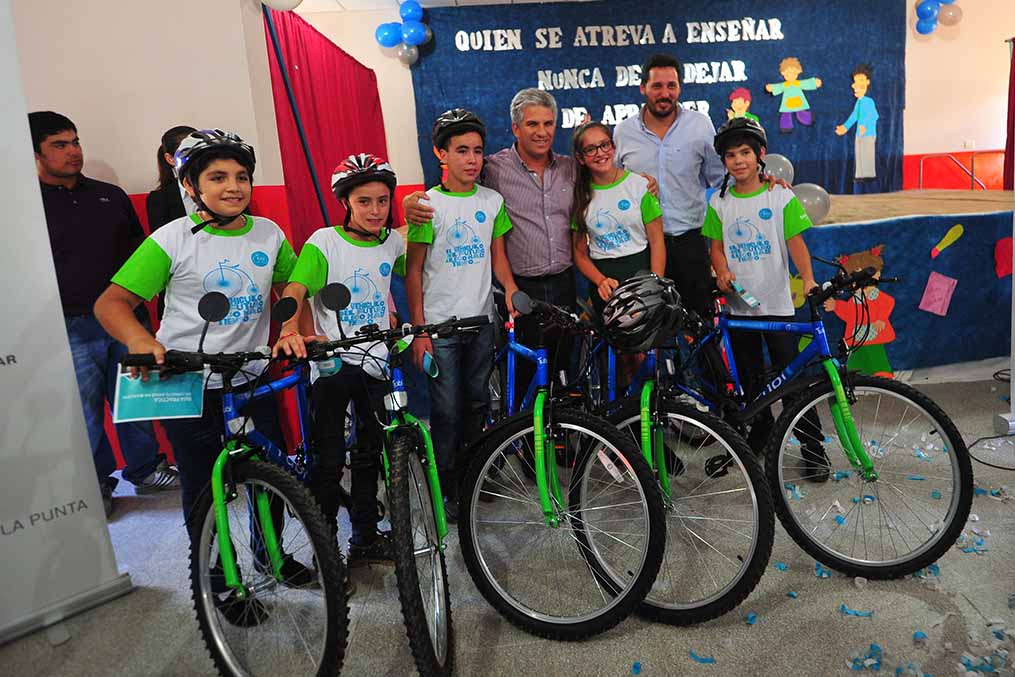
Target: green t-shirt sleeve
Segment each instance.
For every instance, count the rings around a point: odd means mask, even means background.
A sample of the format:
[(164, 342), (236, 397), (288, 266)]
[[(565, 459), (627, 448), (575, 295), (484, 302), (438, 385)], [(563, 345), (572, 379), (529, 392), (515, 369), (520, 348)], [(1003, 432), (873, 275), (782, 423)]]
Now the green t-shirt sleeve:
[(707, 208), (707, 210), (702, 230), (702, 236), (715, 240), (723, 241), (723, 234), (722, 223), (717, 213), (710, 204)]
[(283, 239), (278, 251), (272, 279), (273, 284), (283, 283), (289, 280), (295, 266), (297, 258), (291, 246), (286, 239)]
[(163, 248), (153, 239), (149, 236), (141, 244), (113, 277), (111, 282), (149, 301), (166, 287), (170, 278), (172, 260)]
[(405, 277), (406, 273), (406, 258), (404, 254), (398, 256), (394, 262), (393, 267), (393, 273), (398, 276)]
[(329, 270), (328, 261), (319, 248), (308, 241), (303, 247), (289, 278), (289, 282), (296, 282), (306, 287), (309, 296), (315, 295), (326, 285)]
[(407, 241), (412, 243), (433, 244), (434, 238), (433, 224), (431, 220), (423, 224), (408, 224)]
[(494, 222), (492, 237), (494, 239), (499, 238), (512, 229), (513, 225), (506, 211), (504, 204), (502, 203)]
[(802, 205), (796, 197), (792, 197), (783, 210), (783, 219), (784, 239), (788, 240), (793, 237), (812, 227), (813, 224)]
[(647, 224), (656, 219), (662, 217), (662, 211), (660, 202), (655, 196), (648, 192), (646, 192), (641, 201), (642, 223)]

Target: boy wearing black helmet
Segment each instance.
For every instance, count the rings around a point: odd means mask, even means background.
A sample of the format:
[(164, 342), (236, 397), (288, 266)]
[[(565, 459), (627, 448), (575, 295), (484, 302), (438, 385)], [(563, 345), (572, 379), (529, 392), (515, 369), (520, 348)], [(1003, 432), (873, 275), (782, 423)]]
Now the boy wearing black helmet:
[[(297, 300), (299, 312), (283, 326), (274, 352), (305, 357), (305, 342), (319, 336), (330, 341), (353, 335), (363, 326), (376, 323), (381, 329), (390, 329), (388, 300), (392, 274), (405, 275), (405, 245), (401, 235), (391, 235), (391, 205), (397, 179), (389, 163), (373, 155), (363, 153), (350, 156), (337, 166), (332, 177), (332, 191), (347, 210), (343, 225), (316, 230), (304, 244), (284, 294)], [(331, 361), (314, 363), (312, 398), (313, 436), (317, 463), (310, 487), (333, 531), (337, 533), (337, 517), (340, 505), (340, 485), (345, 463), (345, 420), (348, 403), (352, 401), (363, 432), (356, 447), (350, 454), (352, 505), (350, 516), (352, 531), (349, 550), (349, 566), (373, 563), (394, 563), (388, 532), (378, 531), (377, 493), (383, 435), (378, 417), (386, 417), (383, 399), (387, 391), (383, 373), (388, 350), (381, 341), (364, 348), (352, 348)], [(325, 307), (318, 293), (327, 283), (342, 282), (351, 292), (351, 304), (337, 316)], [(312, 297), (309, 304), (302, 303), (307, 296)]]
[[(447, 180), (426, 193), (435, 212), (431, 222), (409, 225), (406, 285), (413, 324), (442, 322), (452, 316), (465, 317), (485, 314), (493, 318), (491, 270), (505, 290), (509, 311), (513, 311), (510, 299), (516, 288), (506, 254), (502, 236), (512, 228), (501, 194), (475, 183), (483, 166), (485, 127), (475, 113), (455, 108), (439, 115), (432, 132), (433, 144), (442, 164), (447, 167)], [(448, 519), (457, 519), (457, 472), (464, 464), (460, 450), (482, 429), (488, 404), (488, 384), (493, 360), (494, 330), (492, 324), (472, 334), (437, 339), (421, 338), (412, 343), (414, 361), (422, 368), (425, 352), (436, 357), (440, 374), (430, 381), (432, 433), (442, 486), (448, 499)]]
[[(151, 353), (161, 365), (167, 349), (197, 350), (204, 323), (198, 312), (198, 301), (206, 292), (220, 291), (230, 299), (230, 313), (208, 329), (203, 348), (207, 352), (253, 351), (267, 343), (270, 325), (269, 309), (272, 289), (280, 294), (297, 258), (279, 226), (268, 219), (243, 214), (251, 198), (255, 151), (235, 134), (215, 129), (193, 132), (182, 141), (175, 157), (178, 175), (200, 211), (171, 221), (148, 237), (114, 276), (111, 284), (95, 304), (95, 314), (107, 332), (125, 344), (130, 353)], [(207, 379), (202, 418), (163, 420), (179, 466), (185, 519), (211, 478), (212, 466), (222, 447), (221, 375), (213, 374)], [(275, 403), (270, 399), (257, 399), (247, 409), (257, 429), (284, 449)], [(155, 337), (136, 320), (132, 308), (164, 291), (165, 314)], [(264, 608), (251, 613), (246, 602), (231, 597), (220, 601), (230, 622), (255, 624), (264, 618)], [(314, 578), (303, 565), (287, 555), (282, 572), (292, 585), (309, 584)], [(249, 374), (260, 374), (266, 363), (251, 363), (232, 382), (237, 386), (244, 386)]]
[[(765, 130), (759, 123), (748, 118), (733, 118), (725, 123), (716, 134), (714, 145), (727, 170), (721, 189), (710, 200), (702, 230), (703, 235), (711, 240), (710, 257), (720, 290), (727, 293), (732, 316), (755, 320), (792, 321), (794, 312), (789, 283), (788, 260), (792, 259), (808, 291), (815, 285), (809, 252), (801, 234), (813, 225), (803, 207), (790, 190), (777, 185), (771, 191), (761, 177), (767, 145)], [(790, 334), (733, 331), (731, 337), (736, 364), (744, 376), (749, 398), (756, 397), (764, 383), (763, 337), (775, 368), (781, 369), (797, 355), (796, 338)], [(759, 455), (763, 449), (774, 421), (770, 411), (766, 410), (754, 420), (747, 440)], [(805, 441), (805, 457), (824, 453), (810, 434), (799, 438)], [(748, 303), (748, 294), (756, 299), (756, 304)], [(733, 293), (735, 286), (747, 293)]]

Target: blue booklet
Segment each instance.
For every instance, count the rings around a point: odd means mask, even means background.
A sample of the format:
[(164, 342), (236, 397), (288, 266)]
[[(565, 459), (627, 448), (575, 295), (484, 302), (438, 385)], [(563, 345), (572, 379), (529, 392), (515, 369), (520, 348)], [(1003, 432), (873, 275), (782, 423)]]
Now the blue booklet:
[(118, 378), (113, 409), (113, 423), (160, 419), (199, 418), (203, 413), (204, 384), (206, 376), (204, 372), (189, 372), (175, 375), (162, 379), (157, 371), (152, 371), (147, 381), (137, 378), (132, 378), (129, 373), (121, 373)]

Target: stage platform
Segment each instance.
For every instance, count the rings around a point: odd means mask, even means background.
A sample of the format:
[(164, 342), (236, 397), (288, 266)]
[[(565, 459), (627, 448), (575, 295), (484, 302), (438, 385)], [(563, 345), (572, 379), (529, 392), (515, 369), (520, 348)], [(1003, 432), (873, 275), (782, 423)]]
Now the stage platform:
[(1015, 191), (929, 190), (909, 190), (891, 193), (860, 195), (830, 195), (831, 206), (827, 217), (818, 225), (852, 223), (917, 215), (946, 215), (1011, 211), (1015, 205)]

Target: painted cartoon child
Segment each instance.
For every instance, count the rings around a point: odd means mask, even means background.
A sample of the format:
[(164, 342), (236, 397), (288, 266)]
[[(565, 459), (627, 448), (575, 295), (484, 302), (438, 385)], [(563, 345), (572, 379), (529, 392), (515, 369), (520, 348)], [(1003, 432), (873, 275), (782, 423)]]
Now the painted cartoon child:
[(765, 88), (770, 94), (782, 96), (780, 107), (780, 133), (790, 133), (793, 128), (793, 116), (795, 115), (798, 122), (805, 126), (811, 126), (813, 122), (813, 116), (804, 91), (816, 90), (822, 86), (822, 81), (818, 78), (807, 78), (801, 81), (799, 77), (803, 70), (801, 63), (797, 57), (788, 57), (780, 61), (779, 70), (784, 79), (782, 83), (767, 84)]
[(872, 74), (872, 67), (868, 64), (859, 64), (852, 73), (852, 89), (857, 100), (852, 112), (846, 121), (835, 128), (835, 133), (842, 137), (855, 123), (857, 127), (855, 138), (855, 181), (862, 181), (876, 178), (875, 153), (878, 114), (875, 103), (867, 94)]
[(759, 118), (748, 110), (751, 104), (752, 98), (749, 90), (743, 87), (740, 87), (733, 90), (729, 96), (730, 107), (727, 111), (727, 119), (740, 118), (748, 118), (756, 122), (760, 122)]
[[(834, 313), (846, 323), (844, 336), (850, 351), (847, 367), (865, 374), (893, 378), (893, 373), (886, 354), (885, 345), (895, 340), (895, 333), (890, 321), (890, 316), (895, 304), (895, 299), (875, 286), (867, 286), (847, 301), (829, 299), (824, 306), (826, 311)], [(882, 254), (885, 245), (878, 245), (868, 250), (838, 257), (838, 261), (850, 272), (870, 267), (877, 271), (875, 277), (880, 278), (884, 265)], [(870, 316), (858, 307), (861, 301), (861, 293), (866, 299)]]

